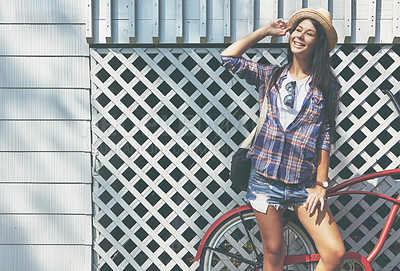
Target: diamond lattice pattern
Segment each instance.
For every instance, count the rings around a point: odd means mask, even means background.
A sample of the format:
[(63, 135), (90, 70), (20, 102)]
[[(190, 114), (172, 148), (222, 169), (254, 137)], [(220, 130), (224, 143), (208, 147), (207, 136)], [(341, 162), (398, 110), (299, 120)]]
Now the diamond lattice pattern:
[[(221, 67), (219, 54), (222, 49), (212, 48), (92, 48), (91, 53), (93, 157), (93, 189), (95, 238), (94, 242), (95, 266), (99, 270), (195, 270), (199, 264), (190, 261), (195, 254), (198, 243), (210, 224), (220, 215), (238, 205), (244, 204), (241, 194), (231, 189), (228, 172), (231, 156), (254, 126), (257, 119), (257, 94), (253, 87)], [(332, 57), (332, 65), (342, 84), (341, 111), (338, 117), (338, 139), (332, 154), (331, 179), (339, 183), (346, 179), (370, 172), (398, 167), (400, 163), (400, 121), (399, 114), (389, 99), (379, 89), (389, 88), (400, 99), (400, 46), (364, 46), (344, 45), (337, 48)], [(391, 205), (373, 198), (353, 196), (342, 196), (329, 201), (348, 249), (366, 255), (374, 246)], [(399, 270), (400, 256), (400, 221), (396, 220), (383, 252), (374, 263), (373, 270)], [(282, 48), (250, 49), (244, 57), (260, 62), (282, 65), (286, 56), (286, 49)], [(357, 185), (356, 189), (381, 192), (391, 196), (400, 190), (400, 181), (388, 177)]]

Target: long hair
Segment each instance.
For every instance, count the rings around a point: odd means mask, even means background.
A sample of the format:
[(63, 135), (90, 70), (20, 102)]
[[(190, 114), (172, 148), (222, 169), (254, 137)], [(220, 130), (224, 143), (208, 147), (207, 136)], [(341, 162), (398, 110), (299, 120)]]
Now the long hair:
[[(336, 116), (338, 112), (339, 95), (340, 85), (336, 77), (333, 73), (331, 67), (331, 61), (328, 46), (328, 41), (324, 30), (320, 24), (315, 20), (311, 19), (314, 26), (316, 28), (318, 41), (316, 46), (311, 64), (311, 70), (312, 86), (318, 88), (322, 93), (322, 95), (325, 100), (325, 114), (327, 118), (330, 129), (331, 143), (335, 142), (336, 128)], [(281, 67), (276, 69), (271, 78), (270, 82), (276, 85), (277, 80), (285, 67)], [(290, 41), (287, 51), (287, 59), (289, 64), (293, 63), (293, 54), (290, 48)], [(296, 30), (297, 25), (291, 29)]]

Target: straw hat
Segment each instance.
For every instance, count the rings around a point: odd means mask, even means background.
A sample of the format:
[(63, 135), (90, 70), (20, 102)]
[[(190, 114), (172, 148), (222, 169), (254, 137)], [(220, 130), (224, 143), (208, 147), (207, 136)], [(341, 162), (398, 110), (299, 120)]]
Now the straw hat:
[[(329, 47), (329, 51), (332, 51), (335, 47), (337, 43), (338, 39), (337, 33), (332, 23), (332, 19), (328, 10), (321, 8), (316, 10), (312, 9), (305, 8), (295, 12), (290, 18), (288, 22), (288, 26), (295, 26), (303, 19), (313, 19), (319, 22), (325, 31), (328, 41)], [(293, 29), (290, 31), (292, 32), (295, 30)]]

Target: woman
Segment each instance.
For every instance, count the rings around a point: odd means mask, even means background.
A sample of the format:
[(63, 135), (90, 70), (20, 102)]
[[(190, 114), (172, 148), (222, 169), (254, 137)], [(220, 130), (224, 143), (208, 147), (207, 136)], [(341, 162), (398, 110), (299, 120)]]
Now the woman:
[[(338, 102), (339, 85), (331, 70), (329, 52), (333, 50), (337, 42), (337, 34), (332, 24), (329, 12), (323, 9), (303, 9), (294, 13), (287, 23), (280, 19), (264, 26), (234, 43), (221, 53), (224, 66), (257, 88), (260, 96), (260, 109), (263, 102), (268, 102), (268, 112), (264, 123), (248, 155), (252, 162), (252, 170), (245, 200), (250, 203), (255, 213), (262, 237), (264, 254), (263, 270), (282, 270), (285, 253), (283, 234), (283, 211), (292, 206), (299, 219), (314, 241), (321, 257), (316, 270), (339, 270), (343, 261), (345, 250), (339, 231), (329, 207), (325, 202), (326, 190), (329, 180), (328, 175), (331, 138), (334, 133)], [(290, 31), (288, 55), (288, 64), (282, 67), (258, 64), (240, 57), (246, 50), (267, 36), (283, 36)]]

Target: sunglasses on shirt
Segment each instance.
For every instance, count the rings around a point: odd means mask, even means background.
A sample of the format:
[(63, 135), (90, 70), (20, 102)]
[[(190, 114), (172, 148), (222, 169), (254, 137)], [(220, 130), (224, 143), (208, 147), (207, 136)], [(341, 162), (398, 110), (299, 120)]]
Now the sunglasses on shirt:
[(285, 89), (287, 90), (288, 94), (284, 97), (284, 101), (283, 101), (285, 105), (293, 109), (294, 105), (295, 93), (296, 86), (296, 82), (295, 81), (291, 81), (286, 84)]

